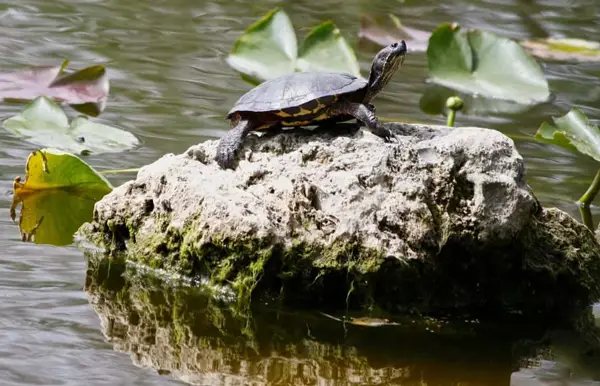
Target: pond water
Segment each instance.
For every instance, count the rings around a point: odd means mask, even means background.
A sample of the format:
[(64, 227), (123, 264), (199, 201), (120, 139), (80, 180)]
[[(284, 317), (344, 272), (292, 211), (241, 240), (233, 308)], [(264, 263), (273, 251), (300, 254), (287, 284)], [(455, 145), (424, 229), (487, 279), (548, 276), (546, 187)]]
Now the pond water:
[[(138, 288), (130, 282), (95, 277), (99, 268), (86, 276), (86, 262), (81, 252), (73, 246), (54, 246), (21, 242), (18, 228), (9, 215), (13, 178), (24, 173), (25, 159), (35, 147), (0, 130), (0, 190), (5, 193), (0, 204), (0, 373), (1, 385), (162, 385), (187, 383), (206, 384), (264, 384), (383, 384), (523, 384), (532, 373), (520, 369), (518, 345), (524, 338), (541, 339), (544, 330), (508, 336), (492, 331), (478, 332), (466, 327), (448, 335), (428, 326), (396, 329), (349, 325), (322, 315), (257, 311), (252, 319), (244, 319), (211, 303), (199, 294), (158, 289), (154, 283)], [(224, 115), (239, 96), (250, 88), (224, 61), (233, 42), (246, 27), (276, 5), (288, 12), (300, 38), (317, 23), (331, 18), (357, 52), (364, 72), (378, 47), (360, 43), (357, 38), (360, 14), (384, 15), (393, 12), (410, 27), (432, 31), (440, 22), (455, 21), (466, 27), (484, 28), (518, 40), (547, 35), (589, 39), (600, 36), (600, 7), (596, 1), (514, 0), (463, 1), (357, 0), (290, 1), (190, 0), (121, 1), (111, 0), (23, 0), (9, 2), (0, 2), (0, 64), (3, 71), (17, 70), (28, 65), (55, 65), (69, 57), (71, 68), (81, 68), (98, 62), (107, 63), (112, 87), (107, 109), (97, 120), (129, 130), (143, 142), (141, 148), (116, 155), (90, 156), (88, 162), (99, 170), (140, 167), (167, 153), (181, 153), (193, 144), (218, 137), (229, 127)], [(512, 136), (526, 161), (528, 181), (544, 205), (557, 206), (578, 217), (574, 201), (585, 191), (598, 166), (589, 158), (519, 138), (534, 134), (541, 122), (576, 105), (597, 122), (600, 118), (600, 63), (566, 63), (545, 61), (541, 64), (556, 98), (518, 114), (459, 115), (456, 125), (473, 125), (494, 128)], [(419, 108), (419, 100), (426, 86), (427, 68), (425, 53), (410, 53), (400, 71), (376, 101), (378, 114), (395, 119), (442, 123), (446, 118), (424, 114)], [(532, 367), (543, 377), (568, 377), (572, 369), (539, 359)], [(584, 359), (569, 363), (588, 379), (600, 379), (591, 369), (588, 351)], [(23, 106), (0, 105), (2, 119), (19, 112)], [(133, 177), (132, 173), (108, 176), (115, 186)], [(553, 333), (556, 341), (574, 342), (568, 333)], [(564, 345), (567, 358), (578, 357)]]

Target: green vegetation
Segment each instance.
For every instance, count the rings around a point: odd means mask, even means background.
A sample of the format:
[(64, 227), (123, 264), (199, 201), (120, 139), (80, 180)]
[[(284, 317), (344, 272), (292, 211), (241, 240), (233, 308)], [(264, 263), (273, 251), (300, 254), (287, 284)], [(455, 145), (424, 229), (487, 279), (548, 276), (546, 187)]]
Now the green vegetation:
[(68, 118), (59, 105), (44, 96), (40, 96), (26, 106), (20, 114), (9, 118), (2, 122), (2, 127), (11, 133), (39, 146), (47, 146), (78, 154), (85, 155), (92, 153), (118, 152), (135, 147), (139, 142), (134, 135), (126, 131), (91, 121), (86, 116), (79, 116), (69, 122)]
[(48, 148), (35, 151), (31, 153), (27, 160), (24, 181), (19, 177), (15, 177), (13, 200), (10, 211), (11, 217), (15, 222), (18, 205), (21, 206), (18, 223), (22, 240), (45, 244), (62, 245), (69, 245), (72, 241), (72, 236), (82, 223), (91, 220), (94, 203), (112, 190), (111, 184), (101, 175), (75, 155), (63, 152), (57, 149)]
[(337, 27), (331, 21), (326, 21), (312, 29), (298, 48), (295, 32), (288, 15), (277, 7), (247, 29), (245, 33), (235, 42), (227, 59), (229, 65), (244, 75), (245, 79), (254, 84), (286, 74), (298, 71), (327, 71), (346, 72), (360, 77), (360, 68), (353, 50), (343, 37)]
[[(110, 87), (105, 67), (100, 64), (69, 73), (64, 72), (69, 62), (65, 60), (60, 66), (33, 67), (22, 71), (0, 74), (0, 97), (4, 103), (26, 103), (21, 112), (2, 121), (2, 128), (13, 135), (42, 148), (32, 152), (26, 161), (24, 182), (20, 177), (16, 177), (13, 186), (13, 198), (10, 214), (13, 221), (18, 221), (20, 236), (23, 241), (56, 245), (67, 245), (72, 243), (73, 234), (83, 223), (92, 219), (93, 205), (113, 188), (108, 180), (75, 154), (83, 156), (111, 152), (119, 152), (136, 147), (140, 143), (134, 135), (126, 131), (96, 122), (86, 116), (77, 116), (70, 120), (59, 104), (67, 104), (77, 111), (95, 118), (104, 110)], [(17, 212), (20, 206), (20, 211), (17, 219)]]
[[(572, 151), (577, 151), (594, 159), (600, 162), (600, 128), (596, 125), (592, 123), (582, 111), (574, 107), (565, 115), (561, 117), (553, 117), (554, 126), (544, 121), (534, 137), (538, 140), (556, 145)], [(590, 211), (590, 205), (600, 190), (600, 168), (587, 191), (579, 198), (578, 202), (584, 224), (593, 231), (594, 226)]]
[(25, 180), (22, 184), (18, 176), (14, 192), (35, 191), (53, 189), (61, 189), (77, 191), (88, 191), (92, 190), (107, 193), (111, 191), (112, 187), (108, 181), (78, 157), (72, 154), (57, 149), (47, 148), (32, 152), (28, 158), (25, 169), (26, 171)]
[(430, 79), (436, 83), (459, 91), (491, 98), (512, 101), (522, 104), (531, 104), (546, 101), (550, 94), (548, 84), (540, 67), (518, 44), (507, 38), (502, 37), (490, 32), (475, 29), (465, 30), (454, 24), (442, 24), (433, 33), (430, 39), (427, 54)]
[(455, 126), (454, 125), (456, 114), (456, 112), (460, 111), (463, 107), (463, 103), (461, 99), (460, 98), (456, 96), (451, 96), (453, 97), (448, 98), (446, 104), (446, 106), (449, 110), (449, 112), (447, 120), (447, 126), (451, 127)]

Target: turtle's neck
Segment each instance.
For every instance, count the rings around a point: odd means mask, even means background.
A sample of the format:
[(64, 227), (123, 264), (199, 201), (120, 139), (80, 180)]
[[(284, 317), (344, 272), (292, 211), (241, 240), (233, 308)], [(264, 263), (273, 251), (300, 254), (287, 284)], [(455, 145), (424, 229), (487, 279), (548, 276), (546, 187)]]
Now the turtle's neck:
[(369, 84), (367, 93), (365, 97), (364, 103), (369, 103), (387, 84), (399, 66), (401, 62), (400, 58), (388, 58), (384, 59), (376, 57), (373, 62), (370, 73), (368, 82)]

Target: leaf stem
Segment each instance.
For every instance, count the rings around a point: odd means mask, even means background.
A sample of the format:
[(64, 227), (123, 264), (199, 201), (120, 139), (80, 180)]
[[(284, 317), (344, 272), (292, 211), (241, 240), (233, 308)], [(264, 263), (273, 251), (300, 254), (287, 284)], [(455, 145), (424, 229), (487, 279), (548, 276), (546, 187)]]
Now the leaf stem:
[(594, 227), (592, 215), (589, 206), (580, 206), (579, 209), (583, 224), (590, 230), (594, 233)]
[(600, 190), (600, 168), (594, 178), (591, 184), (585, 193), (581, 197), (578, 202), (580, 208), (580, 212), (584, 225), (593, 232), (594, 228), (593, 220), (590, 209), (590, 205)]
[(594, 199), (597, 194), (600, 190), (600, 168), (595, 176), (593, 181), (588, 189), (581, 197), (578, 201), (578, 205), (585, 207), (589, 207), (591, 203)]
[(456, 113), (456, 111), (451, 109), (448, 115), (447, 119), (447, 123), (446, 125), (450, 127), (453, 127), (454, 125)]

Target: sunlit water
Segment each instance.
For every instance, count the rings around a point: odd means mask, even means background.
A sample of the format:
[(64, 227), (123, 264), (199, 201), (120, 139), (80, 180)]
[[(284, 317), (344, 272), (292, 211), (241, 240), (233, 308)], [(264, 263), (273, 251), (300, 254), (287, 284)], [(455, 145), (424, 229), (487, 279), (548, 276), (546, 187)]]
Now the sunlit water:
[[(483, 28), (518, 39), (548, 35), (591, 39), (600, 37), (600, 7), (596, 1), (432, 1), (366, 0), (282, 1), (266, 0), (254, 2), (235, 0), (208, 1), (174, 0), (139, 1), (93, 0), (69, 1), (23, 0), (0, 2), (0, 63), (4, 71), (21, 69), (24, 65), (56, 65), (66, 58), (71, 60), (70, 68), (80, 68), (99, 62), (108, 63), (111, 91), (107, 109), (98, 120), (132, 131), (143, 143), (139, 149), (111, 156), (89, 157), (89, 162), (98, 169), (134, 168), (151, 162), (165, 153), (180, 153), (195, 143), (220, 136), (228, 126), (223, 117), (235, 100), (250, 87), (225, 63), (226, 54), (240, 32), (274, 6), (283, 7), (291, 17), (300, 38), (314, 25), (326, 19), (334, 20), (353, 47), (359, 47), (357, 38), (360, 13), (379, 14), (393, 12), (411, 27), (430, 31), (441, 22), (456, 21), (464, 26)], [(99, 318), (83, 289), (86, 265), (81, 252), (73, 247), (55, 247), (21, 242), (17, 226), (8, 217), (13, 177), (24, 174), (25, 160), (34, 147), (0, 131), (0, 191), (5, 192), (0, 209), (0, 385), (103, 385), (156, 385), (179, 384), (175, 377), (157, 375), (157, 371), (119, 351), (103, 336)], [(542, 121), (564, 113), (574, 104), (581, 108), (593, 119), (600, 119), (600, 63), (541, 63), (555, 97), (554, 101), (515, 115), (459, 116), (457, 124), (492, 127), (510, 135), (531, 136)], [(586, 189), (598, 165), (586, 157), (523, 140), (515, 140), (526, 161), (528, 181), (545, 205), (557, 206), (577, 216), (574, 200)], [(425, 85), (427, 66), (425, 53), (413, 53), (377, 101), (379, 115), (441, 124), (445, 118), (428, 116), (418, 108)], [(430, 384), (443, 384), (445, 373), (471, 373), (467, 351), (439, 351), (432, 361), (414, 354), (422, 362), (419, 370)], [(512, 358), (507, 350), (499, 357), (478, 358), (498, 365), (485, 367), (480, 378), (453, 377), (478, 384), (510, 384), (510, 364), (498, 362)], [(366, 347), (371, 368), (394, 361), (394, 351), (385, 344), (386, 334), (374, 334)], [(365, 72), (377, 46), (361, 43), (358, 56)], [(0, 105), (1, 118), (20, 112), (21, 106)], [(133, 175), (110, 176), (112, 184), (121, 184)], [(386, 379), (402, 383), (400, 375)], [(385, 347), (378, 358), (378, 342)], [(452, 365), (456, 355), (466, 357)], [(312, 362), (302, 363), (308, 373)], [(244, 379), (229, 380), (244, 385)], [(418, 352), (419, 343), (409, 346)], [(414, 374), (407, 379), (420, 382)], [(337, 378), (329, 375), (330, 385)]]

